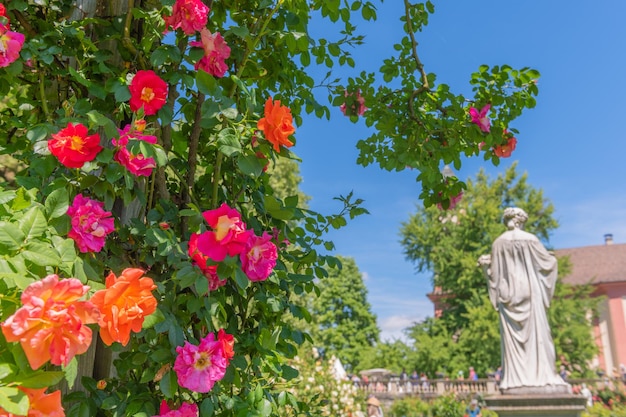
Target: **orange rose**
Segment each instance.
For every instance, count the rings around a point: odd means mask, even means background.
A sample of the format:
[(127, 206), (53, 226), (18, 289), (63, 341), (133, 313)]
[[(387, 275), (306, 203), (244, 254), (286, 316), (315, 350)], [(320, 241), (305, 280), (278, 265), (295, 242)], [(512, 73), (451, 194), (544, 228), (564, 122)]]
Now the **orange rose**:
[(293, 122), (291, 111), (288, 107), (282, 106), (279, 100), (273, 102), (271, 97), (266, 100), (264, 111), (264, 117), (258, 121), (258, 129), (263, 131), (266, 139), (272, 144), (275, 151), (280, 153), (280, 145), (285, 145), (287, 148), (293, 146), (293, 143), (287, 138), (296, 131), (292, 124)]
[(100, 309), (101, 317), (99, 321), (101, 338), (106, 345), (110, 345), (114, 342), (118, 342), (125, 346), (129, 341), (131, 331), (140, 332), (145, 317), (155, 312), (157, 305), (157, 301), (151, 291), (157, 287), (151, 278), (143, 276), (144, 270), (136, 268), (128, 268), (123, 271), (118, 279), (112, 271), (106, 279), (106, 289), (97, 291), (90, 300), (94, 304)]
[(74, 356), (86, 352), (92, 340), (92, 330), (86, 325), (98, 322), (99, 314), (97, 307), (89, 301), (79, 301), (87, 292), (90, 287), (82, 285), (78, 279), (72, 278), (60, 280), (58, 276), (53, 274), (31, 284), (24, 290), (21, 296), (22, 306), (0, 326), (7, 342), (20, 342), (32, 369), (36, 370), (49, 360), (55, 365), (62, 365), (67, 366)]

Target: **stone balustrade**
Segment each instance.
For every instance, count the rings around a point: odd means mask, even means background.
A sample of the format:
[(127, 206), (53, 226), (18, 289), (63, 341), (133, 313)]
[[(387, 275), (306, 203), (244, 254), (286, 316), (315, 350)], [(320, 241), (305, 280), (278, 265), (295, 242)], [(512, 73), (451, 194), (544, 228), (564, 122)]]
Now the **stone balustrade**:
[[(372, 378), (366, 385), (361, 381), (355, 384), (368, 393), (376, 395), (377, 397), (398, 398), (405, 396), (420, 396), (424, 398), (430, 398), (449, 393), (455, 393), (461, 396), (485, 396), (499, 393), (495, 379), (463, 380), (452, 380), (440, 379), (425, 381), (406, 380), (402, 381), (397, 377), (383, 377), (381, 378)], [(582, 383), (586, 383), (590, 388), (602, 389), (604, 385), (608, 381), (601, 379), (579, 379), (567, 381), (572, 385), (575, 394)]]

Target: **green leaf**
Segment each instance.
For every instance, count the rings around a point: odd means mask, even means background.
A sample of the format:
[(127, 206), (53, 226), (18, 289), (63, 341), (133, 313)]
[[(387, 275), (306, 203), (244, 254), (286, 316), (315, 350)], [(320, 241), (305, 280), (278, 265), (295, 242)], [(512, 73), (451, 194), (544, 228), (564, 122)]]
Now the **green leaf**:
[(214, 406), (212, 400), (209, 398), (205, 398), (202, 402), (200, 408), (200, 416), (203, 417), (208, 417), (213, 416), (214, 410)]
[(271, 403), (268, 399), (264, 398), (257, 404), (257, 411), (259, 411), (263, 417), (267, 417), (271, 415), (272, 411), (272, 405)]
[(36, 125), (31, 129), (27, 132), (26, 137), (33, 143), (41, 141), (43, 141), (49, 134), (48, 126), (46, 125)]
[(20, 344), (15, 344), (12, 349), (11, 352), (16, 363), (20, 371), (27, 373), (32, 372), (32, 368), (31, 368), (25, 353)]
[(199, 295), (203, 295), (207, 293), (209, 289), (208, 284), (208, 279), (203, 275), (198, 275), (195, 281), (194, 286), (196, 290), (196, 291)]
[(61, 262), (60, 255), (50, 246), (41, 242), (33, 241), (28, 244), (26, 250), (21, 253), (25, 259), (36, 265), (43, 266), (58, 266)]
[(247, 27), (245, 26), (232, 26), (228, 29), (227, 34), (228, 32), (232, 33), (241, 38), (244, 38), (249, 35), (249, 31)]
[(16, 250), (20, 248), (24, 241), (25, 237), (23, 233), (20, 228), (13, 224), (8, 222), (0, 221), (0, 244), (4, 245), (10, 250)]
[(237, 117), (239, 113), (236, 108), (228, 107), (230, 108), (223, 109), (222, 112), (221, 112), (224, 117), (231, 120), (235, 120)]
[(229, 157), (237, 154), (241, 153), (241, 145), (236, 131), (232, 128), (225, 128), (219, 132), (217, 141), (220, 152)]
[(69, 196), (67, 188), (61, 187), (63, 188), (58, 188), (48, 195), (45, 202), (45, 208), (48, 215), (48, 220), (56, 218), (66, 214), (67, 210), (69, 206)]
[(115, 396), (111, 396), (104, 399), (100, 407), (104, 410), (112, 410), (118, 407), (119, 403), (120, 403), (119, 399)]
[(255, 155), (245, 155), (237, 159), (237, 164), (239, 168), (244, 174), (254, 178), (260, 176), (263, 171), (264, 166), (259, 158)]
[(286, 365), (282, 365), (282, 376), (288, 381), (295, 378), (299, 376), (299, 371), (296, 369), (290, 366)]
[(76, 357), (74, 357), (67, 366), (63, 368), (65, 375), (65, 379), (67, 383), (70, 390), (74, 387), (74, 384), (78, 374), (78, 361)]
[(157, 166), (161, 167), (167, 165), (168, 161), (167, 155), (165, 151), (161, 146), (157, 145), (153, 145), (153, 149), (154, 151), (153, 156), (157, 164)]
[(266, 209), (271, 216), (277, 219), (284, 220), (291, 220), (294, 214), (294, 210), (292, 209), (282, 207), (280, 201), (274, 197), (266, 195), (264, 201)]
[(161, 108), (158, 112), (158, 116), (161, 120), (161, 124), (163, 125), (167, 125), (171, 123), (173, 118), (173, 112), (171, 107), (166, 105)]
[(243, 271), (239, 268), (237, 268), (235, 272), (235, 280), (238, 286), (243, 290), (245, 290), (249, 284), (250, 281)]
[(62, 380), (65, 375), (65, 373), (61, 371), (38, 371), (31, 375), (26, 378), (20, 379), (19, 382), (20, 385), (29, 388), (35, 388), (37, 389), (52, 386), (58, 384)]
[(14, 387), (2, 386), (0, 389), (0, 408), (4, 409), (6, 412), (21, 416), (26, 416), (29, 408), (29, 401), (27, 395), (23, 392)]
[(1, 364), (0, 365), (0, 380), (4, 379), (8, 376), (13, 374), (15, 371), (9, 364), (3, 363)]
[(44, 214), (39, 206), (34, 206), (28, 210), (18, 222), (20, 229), (25, 236), (24, 240), (27, 241), (31, 240), (35, 238), (40, 238), (47, 229), (48, 226)]
[(160, 387), (161, 391), (165, 397), (169, 399), (173, 398), (175, 393), (178, 388), (178, 385), (175, 372), (169, 370), (163, 377), (160, 382)]
[(161, 311), (157, 308), (154, 313), (149, 315), (150, 316), (146, 316), (142, 325), (142, 329), (147, 329), (152, 327), (158, 323), (159, 323), (165, 320), (165, 317)]
[(16, 192), (12, 190), (7, 190), (9, 191), (4, 191), (0, 192), (0, 204), (4, 204), (11, 201), (12, 200), (16, 197)]
[(90, 121), (97, 126), (104, 127), (105, 132), (107, 136), (113, 138), (119, 135), (118, 129), (114, 122), (110, 119), (95, 110), (93, 110), (86, 113)]
[(199, 91), (204, 94), (211, 95), (213, 91), (217, 88), (217, 84), (215, 79), (213, 76), (202, 70), (196, 72), (196, 83)]

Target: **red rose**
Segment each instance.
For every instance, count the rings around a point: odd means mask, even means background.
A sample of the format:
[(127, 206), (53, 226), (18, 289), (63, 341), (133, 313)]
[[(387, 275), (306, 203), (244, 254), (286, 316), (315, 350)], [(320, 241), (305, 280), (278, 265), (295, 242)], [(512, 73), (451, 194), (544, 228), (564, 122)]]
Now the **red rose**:
[(166, 103), (168, 88), (167, 83), (162, 79), (152, 70), (140, 70), (133, 78), (129, 86), (131, 97), (129, 102), (131, 111), (135, 112), (143, 106), (145, 115), (151, 115), (156, 114), (161, 107)]
[(52, 136), (48, 141), (48, 148), (53, 155), (65, 166), (69, 168), (81, 168), (87, 162), (94, 160), (97, 154), (103, 149), (100, 145), (100, 138), (98, 134), (88, 136), (88, 130), (84, 125), (80, 124), (73, 125), (69, 122), (68, 126)]

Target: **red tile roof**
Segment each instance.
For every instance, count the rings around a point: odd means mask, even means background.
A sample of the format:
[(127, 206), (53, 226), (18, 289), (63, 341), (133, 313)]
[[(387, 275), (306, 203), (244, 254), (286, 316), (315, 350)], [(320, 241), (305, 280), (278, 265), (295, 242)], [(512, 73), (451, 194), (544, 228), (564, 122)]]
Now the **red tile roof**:
[(603, 283), (626, 281), (626, 244), (610, 244), (606, 245), (590, 246), (574, 248), (555, 250), (556, 257), (563, 257), (569, 255), (572, 268), (570, 274), (562, 279), (564, 282), (575, 285), (579, 284), (594, 283), (594, 284)]

